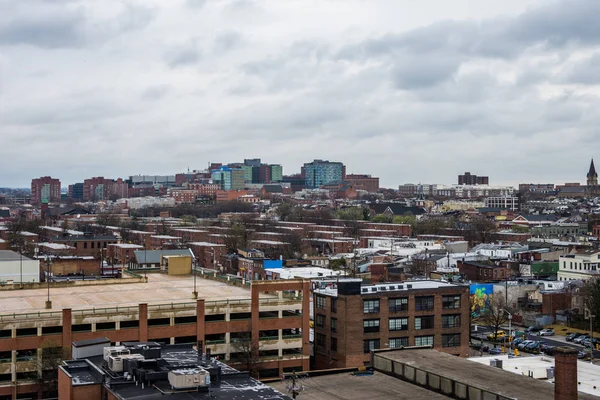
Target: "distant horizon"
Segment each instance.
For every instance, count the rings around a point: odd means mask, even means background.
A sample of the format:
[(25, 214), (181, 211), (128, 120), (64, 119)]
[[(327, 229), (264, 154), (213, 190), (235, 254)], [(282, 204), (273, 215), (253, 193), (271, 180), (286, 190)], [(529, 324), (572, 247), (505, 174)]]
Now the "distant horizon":
[(297, 172), (304, 161), (318, 159), (344, 162), (348, 173), (366, 173), (379, 177), (381, 187), (394, 188), (403, 183), (455, 182), (457, 175), (466, 171), (490, 177), (491, 185), (516, 186), (521, 182), (584, 182), (590, 159), (599, 146), (600, 100), (600, 32), (598, 0), (558, 0), (542, 2), (534, 0), (422, 0), (355, 0), (333, 1), (228, 0), (60, 1), (0, 1), (0, 46), (3, 86), (0, 95), (0, 183), (8, 187), (27, 187), (31, 178), (40, 174), (58, 177), (66, 184), (95, 176), (116, 177), (127, 171), (147, 171), (153, 174), (205, 165), (214, 160), (241, 160), (261, 154), (264, 162), (283, 165), (285, 173)]

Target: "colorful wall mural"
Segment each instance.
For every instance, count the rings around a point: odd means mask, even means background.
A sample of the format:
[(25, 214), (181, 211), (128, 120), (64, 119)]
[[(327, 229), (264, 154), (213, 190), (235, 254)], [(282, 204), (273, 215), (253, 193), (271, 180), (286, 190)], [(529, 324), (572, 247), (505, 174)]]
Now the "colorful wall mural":
[(493, 284), (470, 284), (470, 295), (471, 317), (472, 319), (476, 319), (482, 315), (491, 306), (491, 302), (493, 295)]

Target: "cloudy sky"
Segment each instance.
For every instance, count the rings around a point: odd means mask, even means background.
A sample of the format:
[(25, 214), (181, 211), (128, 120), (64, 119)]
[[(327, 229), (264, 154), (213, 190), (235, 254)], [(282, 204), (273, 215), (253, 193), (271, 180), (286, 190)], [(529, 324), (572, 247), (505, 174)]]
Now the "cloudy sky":
[(591, 156), (600, 160), (600, 23), (600, 0), (161, 0), (0, 0), (0, 186), (28, 186), (31, 178), (50, 174), (66, 185), (92, 176), (121, 177), (137, 174), (169, 174), (206, 167), (208, 162), (234, 162), (259, 156), (264, 162), (284, 164), (284, 173), (300, 172), (300, 164), (319, 158), (345, 162), (348, 172), (376, 174), (388, 188), (405, 182), (455, 183), (457, 174), (465, 171), (490, 176), (490, 184), (584, 181)]

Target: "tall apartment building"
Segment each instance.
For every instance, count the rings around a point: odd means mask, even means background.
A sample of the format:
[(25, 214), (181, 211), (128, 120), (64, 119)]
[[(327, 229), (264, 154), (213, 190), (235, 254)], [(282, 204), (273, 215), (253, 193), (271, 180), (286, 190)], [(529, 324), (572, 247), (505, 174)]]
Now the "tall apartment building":
[(245, 177), (244, 170), (240, 168), (232, 168), (225, 166), (223, 166), (218, 169), (212, 171), (211, 176), (213, 184), (219, 184), (222, 191), (223, 190), (240, 190), (244, 189), (245, 183)]
[[(250, 287), (229, 285), (217, 281), (198, 278), (197, 287), (190, 276), (185, 277), (160, 274), (148, 274), (148, 283), (128, 283), (126, 290), (120, 284), (96, 286), (50, 287), (50, 300), (55, 302), (53, 310), (45, 310), (46, 290), (44, 285), (39, 289), (24, 289), (15, 294), (6, 292), (4, 297), (13, 299), (0, 312), (0, 399), (37, 398), (45, 368), (57, 368), (42, 361), (48, 348), (63, 348), (64, 358), (69, 359), (74, 341), (108, 338), (113, 345), (123, 342), (155, 342), (167, 344), (195, 344), (200, 341), (220, 360), (237, 368), (244, 369), (248, 367), (248, 349), (255, 353), (252, 362), (258, 369), (261, 377), (276, 376), (295, 370), (308, 370), (310, 353), (309, 340), (310, 281), (293, 280), (254, 282)], [(193, 299), (192, 290), (197, 290), (201, 300)], [(238, 343), (249, 340), (251, 344), (245, 348)], [(287, 297), (290, 292), (299, 296)]]
[(465, 172), (464, 174), (460, 175), (458, 175), (458, 184), (461, 185), (489, 185), (489, 177), (485, 176), (481, 176), (473, 175), (469, 172)]
[(56, 202), (60, 201), (61, 196), (60, 192), (61, 188), (61, 184), (60, 180), (49, 176), (41, 177), (40, 178), (32, 179), (31, 184), (31, 204), (38, 205), (43, 203)]
[(303, 169), (305, 176), (306, 188), (318, 188), (332, 181), (336, 181), (343, 180), (345, 176), (345, 166), (340, 162), (333, 162), (321, 160), (314, 160), (313, 162), (304, 164)]
[(353, 185), (356, 190), (364, 190), (369, 192), (374, 193), (378, 192), (379, 188), (379, 177), (372, 177), (371, 175), (357, 174), (347, 174), (345, 180)]
[(316, 369), (354, 367), (362, 366), (370, 361), (370, 350), (414, 346), (431, 346), (435, 349), (462, 357), (469, 356), (469, 287), (438, 281), (416, 281), (370, 285), (362, 285), (360, 279), (344, 279), (337, 281), (328, 281), (318, 282), (313, 290), (314, 322), (314, 349)]
[(115, 180), (102, 177), (95, 177), (84, 180), (83, 185), (83, 200), (87, 201), (108, 200), (112, 200), (129, 197), (129, 185), (121, 177)]

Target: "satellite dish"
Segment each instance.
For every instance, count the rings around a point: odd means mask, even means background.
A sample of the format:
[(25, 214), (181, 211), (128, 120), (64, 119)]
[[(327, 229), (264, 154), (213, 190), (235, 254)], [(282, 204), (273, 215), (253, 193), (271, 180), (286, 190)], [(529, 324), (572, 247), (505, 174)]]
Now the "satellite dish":
[(79, 219), (81, 215), (79, 214), (77, 214), (76, 218)]

